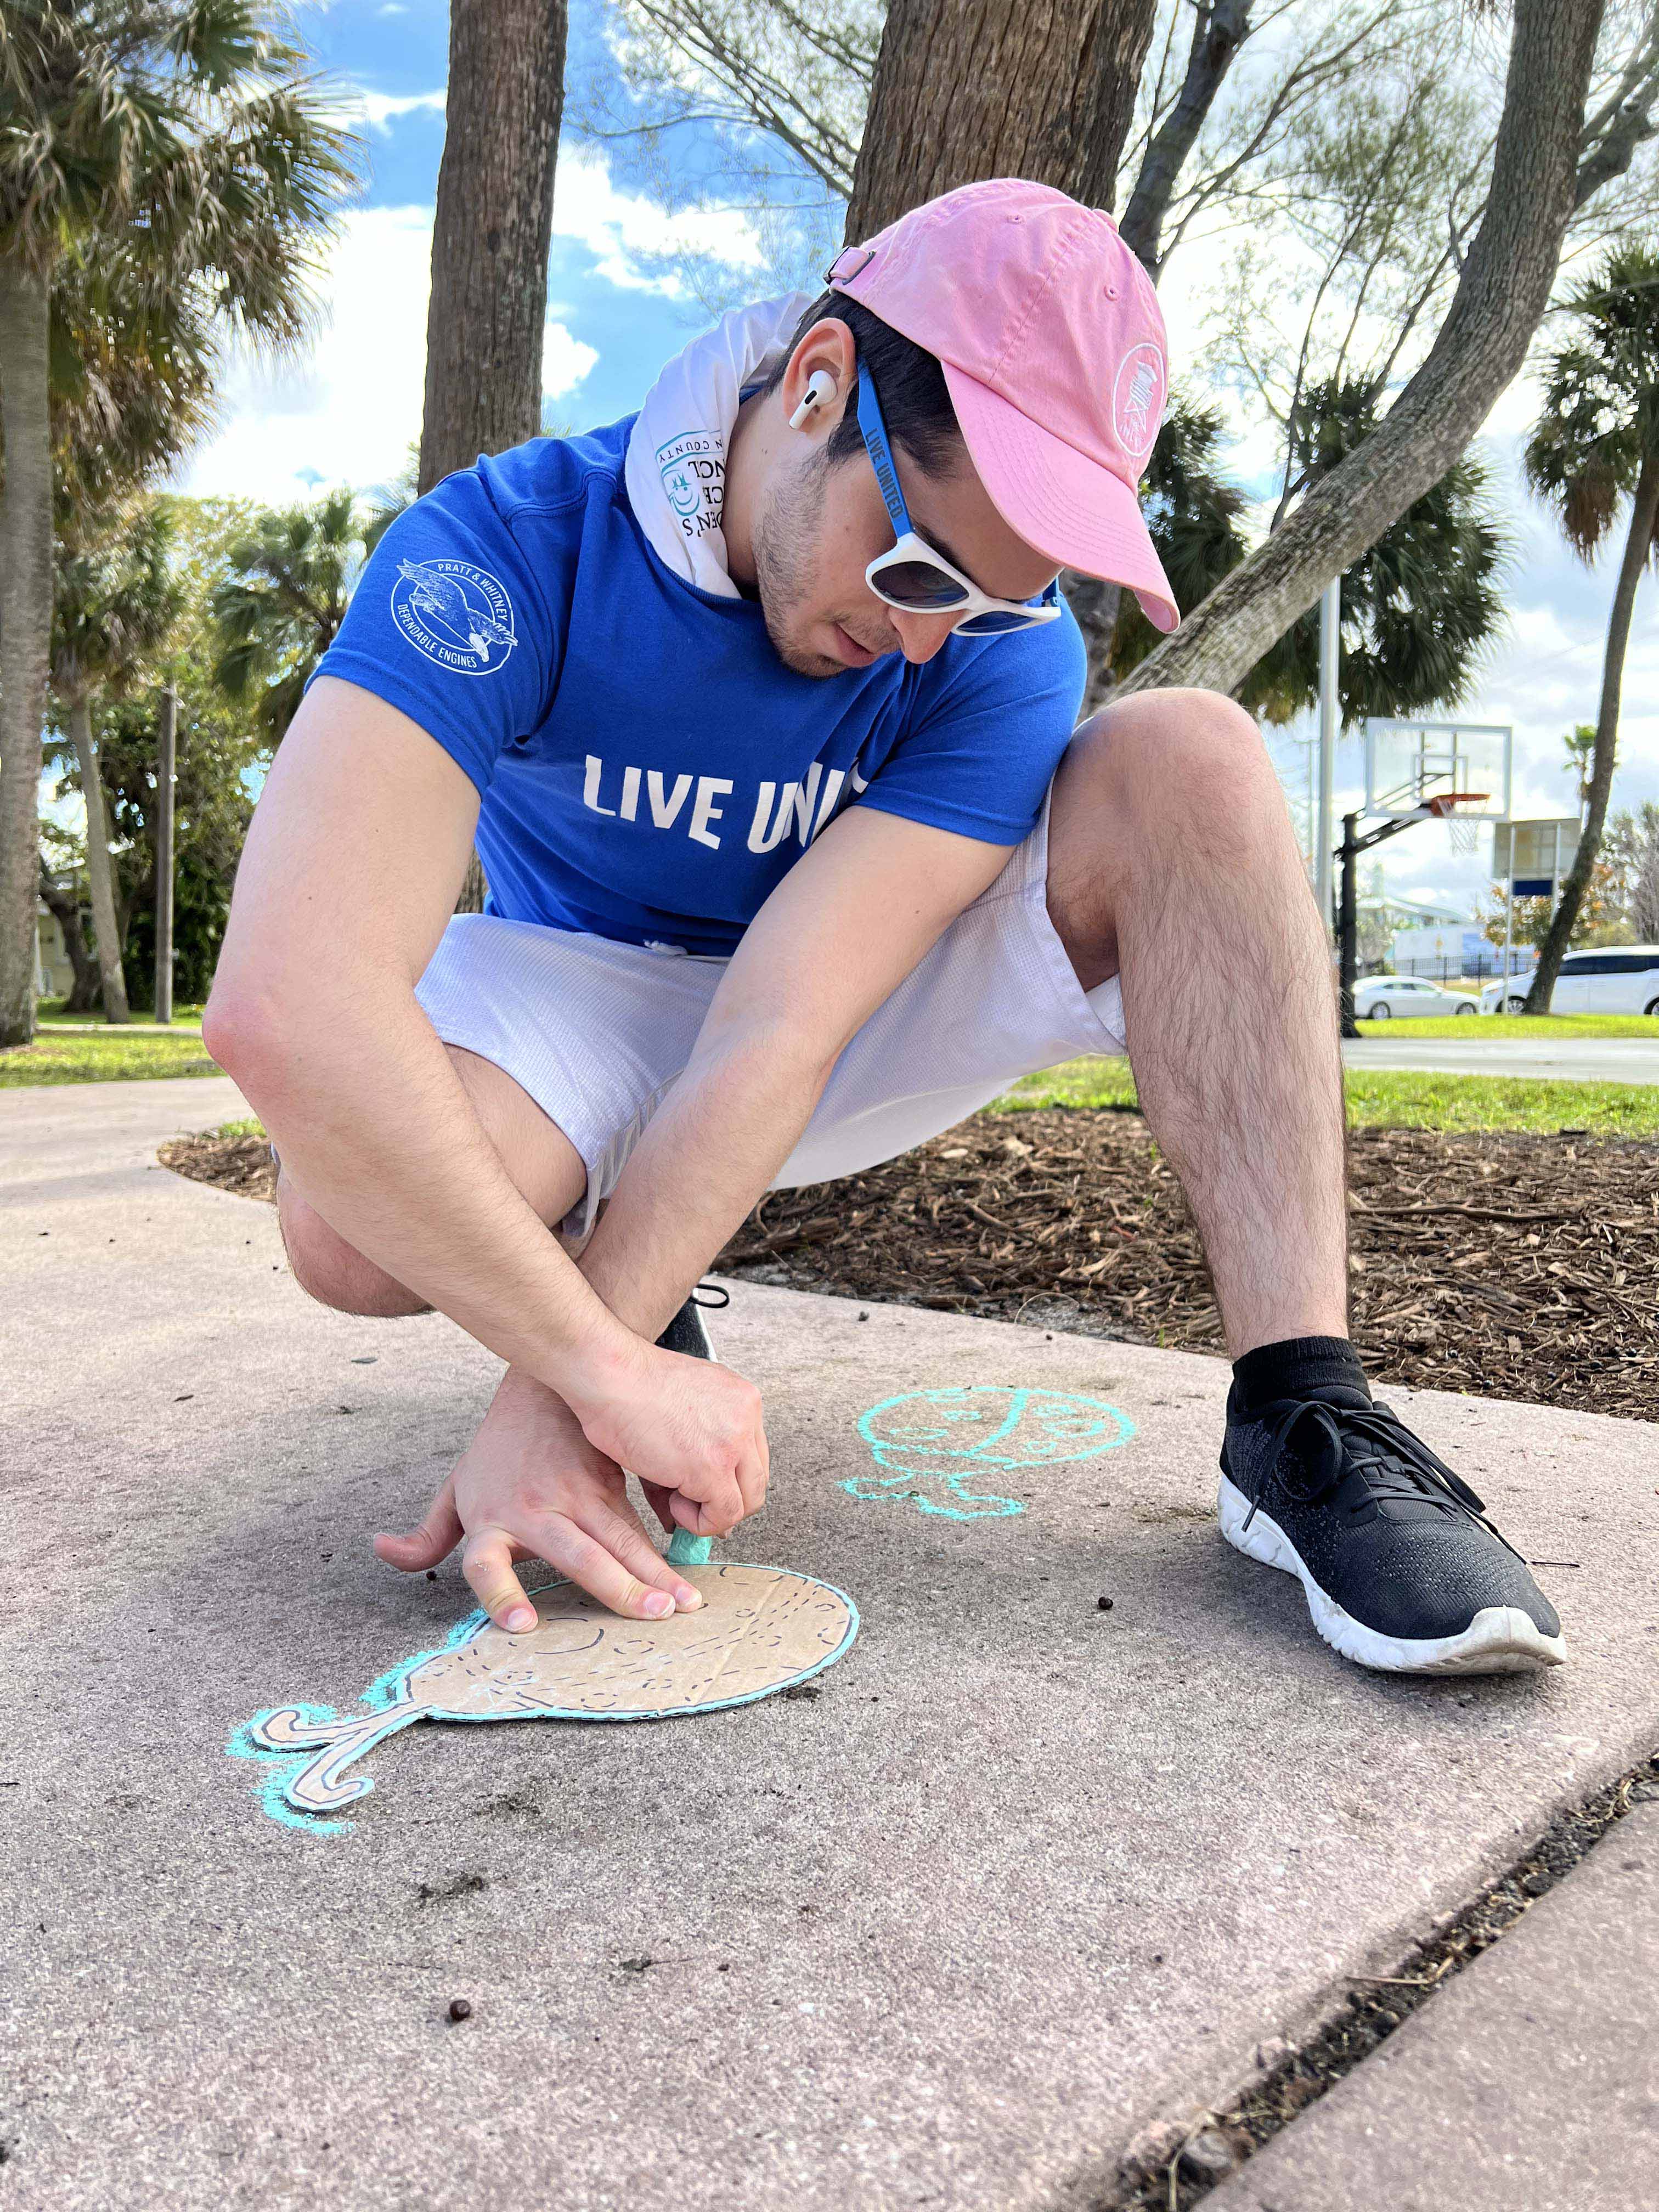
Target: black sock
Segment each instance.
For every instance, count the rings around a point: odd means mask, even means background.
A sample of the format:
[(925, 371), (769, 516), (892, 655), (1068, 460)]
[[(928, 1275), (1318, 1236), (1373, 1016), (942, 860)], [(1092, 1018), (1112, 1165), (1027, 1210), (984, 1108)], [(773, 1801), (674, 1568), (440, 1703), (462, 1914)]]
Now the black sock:
[(1283, 1340), (1255, 1348), (1234, 1363), (1234, 1375), (1241, 1411), (1248, 1417), (1259, 1407), (1276, 1400), (1304, 1397), (1335, 1387), (1359, 1392), (1368, 1402), (1371, 1395), (1362, 1366), (1348, 1340), (1328, 1337), (1311, 1337)]

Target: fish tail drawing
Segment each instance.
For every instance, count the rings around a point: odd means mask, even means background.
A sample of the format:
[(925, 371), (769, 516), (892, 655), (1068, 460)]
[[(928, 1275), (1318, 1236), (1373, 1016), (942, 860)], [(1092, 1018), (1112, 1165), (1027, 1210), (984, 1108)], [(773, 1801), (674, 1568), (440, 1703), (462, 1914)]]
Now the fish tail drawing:
[(403, 1701), (385, 1710), (325, 1721), (307, 1720), (299, 1708), (284, 1708), (265, 1715), (251, 1725), (249, 1733), (262, 1747), (277, 1752), (313, 1749), (316, 1754), (283, 1785), (283, 1795), (296, 1809), (309, 1813), (328, 1813), (356, 1801), (374, 1786), (367, 1775), (342, 1779), (343, 1770), (379, 1743), (421, 1717), (422, 1706)]

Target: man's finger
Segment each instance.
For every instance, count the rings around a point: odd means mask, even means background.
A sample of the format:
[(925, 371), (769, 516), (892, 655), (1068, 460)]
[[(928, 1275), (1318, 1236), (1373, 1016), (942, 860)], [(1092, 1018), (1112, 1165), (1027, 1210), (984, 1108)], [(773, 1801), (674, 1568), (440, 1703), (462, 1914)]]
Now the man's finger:
[(512, 1566), (513, 1540), (507, 1530), (497, 1526), (486, 1526), (471, 1533), (462, 1555), (462, 1573), (495, 1626), (516, 1633), (535, 1627), (538, 1616)]
[(763, 1430), (759, 1431), (754, 1447), (744, 1453), (739, 1463), (738, 1475), (745, 1516), (758, 1510), (764, 1502), (769, 1477), (769, 1449)]
[(434, 1499), (418, 1528), (407, 1534), (382, 1532), (374, 1538), (374, 1547), (379, 1558), (407, 1573), (434, 1567), (460, 1541), (464, 1530), (453, 1501), (453, 1480), (447, 1480)]
[(641, 1481), (641, 1490), (662, 1528), (672, 1537), (678, 1525), (671, 1509), (671, 1499), (675, 1493), (666, 1486)]
[[(647, 1585), (599, 1540), (562, 1515), (550, 1515), (526, 1522), (520, 1540), (613, 1612), (628, 1618), (658, 1620), (673, 1613), (676, 1604), (671, 1589)], [(653, 1559), (659, 1557), (647, 1542)]]
[(695, 1611), (704, 1602), (699, 1591), (659, 1552), (628, 1502), (613, 1506), (597, 1502), (577, 1524), (648, 1587), (668, 1591), (680, 1610)]

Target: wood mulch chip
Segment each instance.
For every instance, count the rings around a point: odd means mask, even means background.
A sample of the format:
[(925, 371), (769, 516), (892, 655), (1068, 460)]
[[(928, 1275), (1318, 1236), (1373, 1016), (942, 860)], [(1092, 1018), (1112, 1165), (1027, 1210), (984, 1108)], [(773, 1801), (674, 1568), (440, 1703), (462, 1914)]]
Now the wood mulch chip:
[[(1659, 1421), (1659, 1146), (1559, 1135), (1364, 1127), (1350, 1134), (1352, 1336), (1372, 1378)], [(792, 1285), (1219, 1354), (1224, 1346), (1198, 1237), (1176, 1178), (1134, 1111), (1057, 1108), (976, 1116), (902, 1158), (841, 1182), (769, 1194), (715, 1263), (724, 1272)], [(274, 1197), (275, 1171), (262, 1139), (185, 1138), (161, 1147), (160, 1158), (178, 1172), (256, 1199)]]

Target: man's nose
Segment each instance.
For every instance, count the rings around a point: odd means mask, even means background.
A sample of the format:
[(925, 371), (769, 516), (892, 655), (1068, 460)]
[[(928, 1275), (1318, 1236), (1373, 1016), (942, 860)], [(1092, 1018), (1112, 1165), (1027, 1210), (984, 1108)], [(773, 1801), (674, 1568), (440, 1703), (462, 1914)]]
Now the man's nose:
[(927, 615), (887, 607), (888, 621), (897, 634), (904, 657), (914, 665), (929, 661), (940, 649), (954, 627), (954, 617), (942, 615)]

